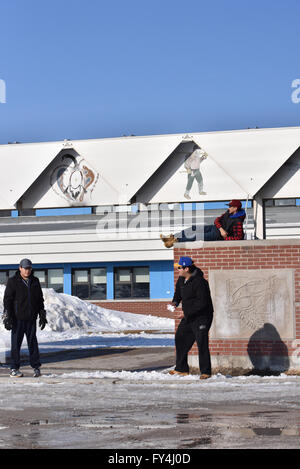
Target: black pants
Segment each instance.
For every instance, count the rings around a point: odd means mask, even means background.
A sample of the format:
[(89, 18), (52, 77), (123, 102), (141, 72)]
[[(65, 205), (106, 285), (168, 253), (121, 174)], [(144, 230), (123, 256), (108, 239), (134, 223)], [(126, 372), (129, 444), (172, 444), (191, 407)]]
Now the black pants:
[(26, 336), (29, 351), (29, 355), (30, 365), (34, 368), (40, 368), (41, 364), (40, 363), (39, 351), (38, 344), (36, 336), (36, 320), (15, 320), (13, 321), (13, 325), (11, 333), (11, 369), (19, 369), (20, 365), (20, 351), (24, 336)]
[(196, 340), (199, 357), (199, 369), (202, 374), (211, 374), (211, 362), (209, 348), (209, 339), (208, 334), (212, 321), (212, 317), (208, 318), (204, 317), (200, 317), (188, 323), (185, 318), (181, 320), (175, 335), (176, 357), (176, 363), (175, 370), (182, 372), (189, 372), (188, 359), (188, 353)]

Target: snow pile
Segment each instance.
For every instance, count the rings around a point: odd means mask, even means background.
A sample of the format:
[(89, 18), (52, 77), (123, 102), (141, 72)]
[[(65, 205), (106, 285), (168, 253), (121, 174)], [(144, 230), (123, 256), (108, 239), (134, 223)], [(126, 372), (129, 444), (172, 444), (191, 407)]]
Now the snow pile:
[[(140, 314), (135, 314), (110, 310), (92, 304), (70, 295), (55, 292), (54, 290), (44, 288), (43, 292), (48, 323), (45, 330), (59, 332), (69, 331), (70, 329), (74, 330), (89, 331), (93, 332), (110, 331), (112, 332), (130, 330), (161, 330), (174, 331), (174, 320), (172, 319)], [(5, 289), (5, 285), (0, 285), (0, 313), (3, 313), (3, 297)], [(0, 319), (0, 330), (4, 330), (1, 318)]]
[[(79, 371), (64, 373), (59, 377), (68, 378), (93, 379), (116, 379), (126, 381), (146, 381), (155, 383), (157, 385), (157, 381), (171, 381), (169, 382), (179, 381), (180, 383), (189, 385), (195, 382), (199, 387), (199, 374), (191, 374), (187, 376), (170, 375), (169, 372), (172, 368), (167, 368), (162, 371), (116, 371), (98, 370), (86, 372), (87, 371)], [(262, 385), (272, 385), (270, 386), (279, 385), (298, 384), (300, 381), (300, 376), (293, 375), (289, 375), (282, 373), (278, 376), (259, 376), (253, 375), (248, 376), (242, 375), (238, 376), (224, 375), (221, 373), (216, 373), (208, 380), (200, 384), (206, 388), (220, 386), (225, 389), (227, 387), (253, 386)], [(57, 375), (53, 374), (48, 377), (56, 377)]]

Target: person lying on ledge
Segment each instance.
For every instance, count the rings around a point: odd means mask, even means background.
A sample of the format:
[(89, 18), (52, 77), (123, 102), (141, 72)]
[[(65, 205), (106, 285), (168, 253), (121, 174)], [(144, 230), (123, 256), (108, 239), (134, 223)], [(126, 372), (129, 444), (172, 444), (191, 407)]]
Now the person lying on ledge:
[[(216, 218), (213, 225), (204, 226), (202, 240), (206, 241), (239, 240), (244, 240), (244, 234), (243, 225), (246, 215), (245, 210), (242, 209), (242, 203), (238, 200), (233, 200), (227, 205), (229, 206), (228, 210), (219, 217)], [(174, 235), (172, 234), (165, 237), (161, 234), (160, 236), (166, 248), (171, 248), (176, 242), (185, 242), (194, 241), (196, 237), (196, 226), (192, 226), (192, 235), (188, 237), (184, 231)]]

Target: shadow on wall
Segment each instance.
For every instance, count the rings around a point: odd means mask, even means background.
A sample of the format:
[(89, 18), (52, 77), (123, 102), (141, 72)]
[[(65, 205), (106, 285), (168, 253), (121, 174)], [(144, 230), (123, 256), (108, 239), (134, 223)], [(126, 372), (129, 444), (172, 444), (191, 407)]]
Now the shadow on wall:
[(254, 374), (265, 375), (269, 374), (274, 375), (278, 375), (288, 370), (290, 365), (287, 347), (282, 340), (275, 326), (269, 323), (265, 323), (262, 328), (258, 329), (249, 339), (247, 350), (248, 354), (253, 366), (253, 370), (248, 374)]

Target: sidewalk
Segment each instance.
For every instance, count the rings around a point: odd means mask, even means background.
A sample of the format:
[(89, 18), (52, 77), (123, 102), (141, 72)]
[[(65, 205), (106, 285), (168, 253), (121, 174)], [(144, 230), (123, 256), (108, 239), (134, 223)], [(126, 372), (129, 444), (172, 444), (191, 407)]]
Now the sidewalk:
[[(148, 347), (146, 348), (109, 348), (87, 349), (74, 349), (49, 353), (41, 353), (42, 374), (58, 374), (77, 371), (98, 371), (102, 370), (119, 371), (123, 370), (134, 371), (160, 370), (174, 365), (175, 355), (174, 347)], [(24, 354), (21, 366), (22, 371), (29, 376), (33, 373), (28, 363), (28, 357)], [(4, 366), (0, 367), (0, 377), (7, 375), (9, 372), (9, 362)]]

